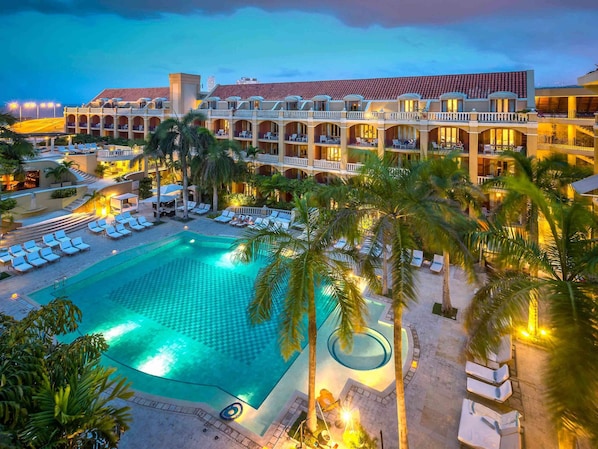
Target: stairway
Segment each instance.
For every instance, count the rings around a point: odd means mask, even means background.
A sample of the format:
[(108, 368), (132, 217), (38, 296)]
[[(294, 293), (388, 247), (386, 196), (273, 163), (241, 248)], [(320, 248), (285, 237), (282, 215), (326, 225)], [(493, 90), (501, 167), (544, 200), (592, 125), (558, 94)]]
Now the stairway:
[(73, 213), (30, 225), (18, 228), (4, 235), (0, 242), (0, 246), (4, 247), (8, 247), (17, 243), (21, 244), (32, 239), (40, 243), (43, 235), (52, 233), (59, 230), (63, 230), (67, 233), (86, 228), (88, 223), (96, 219), (95, 213)]
[(81, 183), (90, 184), (98, 181), (102, 178), (99, 178), (95, 176), (75, 168), (71, 167), (70, 166), (69, 170), (76, 174), (77, 177), (82, 179), (84, 181)]
[(89, 186), (88, 189), (86, 193), (81, 197), (77, 199), (62, 209), (72, 213), (78, 208), (87, 202), (91, 199), (90, 195), (94, 195), (95, 189), (89, 189)]

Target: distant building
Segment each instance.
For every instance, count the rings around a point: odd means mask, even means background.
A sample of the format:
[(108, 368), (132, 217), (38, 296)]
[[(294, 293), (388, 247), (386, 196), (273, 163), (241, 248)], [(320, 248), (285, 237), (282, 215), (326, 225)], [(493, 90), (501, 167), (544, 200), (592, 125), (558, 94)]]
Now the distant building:
[(243, 77), (235, 82), (237, 83), (235, 84), (240, 85), (253, 84), (257, 84), (260, 82), (256, 79), (258, 78)]

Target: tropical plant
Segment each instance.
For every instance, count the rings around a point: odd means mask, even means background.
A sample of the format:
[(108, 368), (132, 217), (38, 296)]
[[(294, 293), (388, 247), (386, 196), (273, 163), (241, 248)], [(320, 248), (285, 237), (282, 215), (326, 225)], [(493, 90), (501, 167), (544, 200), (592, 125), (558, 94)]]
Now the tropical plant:
[[(381, 285), (376, 273), (383, 259), (382, 292), (391, 298), (394, 331), (393, 344), (395, 348), (402, 348), (402, 316), (404, 306), (417, 299), (414, 270), (410, 263), (412, 249), (418, 247), (423, 242), (425, 246), (446, 248), (458, 255), (461, 245), (459, 220), (465, 220), (464, 214), (453, 202), (440, 198), (431, 190), (425, 174), (427, 160), (399, 169), (387, 159), (370, 157), (357, 176), (349, 179), (347, 185), (339, 187), (331, 187), (329, 191), (338, 206), (338, 213), (331, 227), (333, 235), (346, 237), (349, 242), (359, 240), (364, 228), (373, 243), (361, 266), (362, 274), (372, 286)], [(394, 351), (395, 379), (399, 444), (402, 449), (408, 448), (408, 436), (401, 351)], [(375, 257), (376, 247), (381, 248), (381, 257)], [(385, 285), (390, 277), (390, 291)], [(387, 263), (389, 268), (384, 270)]]
[(240, 154), (240, 149), (237, 142), (228, 140), (218, 140), (207, 130), (203, 129), (199, 131), (202, 136), (203, 143), (191, 161), (191, 171), (193, 176), (194, 182), (204, 187), (211, 188), (213, 197), (212, 202), (213, 210), (218, 211), (218, 190), (224, 185), (243, 178), (247, 171), (246, 165)]
[(474, 296), (466, 317), (466, 324), (471, 336), (467, 348), (470, 355), (485, 359), (488, 350), (496, 349), (501, 336), (512, 331), (518, 323), (524, 323), (530, 302), (542, 297), (547, 307), (547, 320), (550, 331), (549, 338), (545, 341), (549, 355), (545, 372), (547, 403), (551, 415), (561, 434), (590, 437), (594, 445), (598, 445), (598, 379), (595, 374), (598, 369), (598, 311), (598, 280), (596, 269), (598, 265), (598, 248), (591, 236), (598, 226), (597, 218), (587, 206), (577, 201), (571, 203), (558, 200), (546, 195), (541, 188), (526, 178), (520, 178), (517, 183), (519, 193), (533, 202), (546, 225), (541, 243), (536, 242), (526, 233), (515, 228), (493, 225), (485, 231), (475, 235), (478, 244), (492, 247), (497, 268), (485, 285)]
[(197, 151), (203, 147), (203, 141), (201, 135), (200, 137), (198, 122), (205, 120), (204, 114), (197, 112), (190, 112), (180, 119), (172, 117), (165, 120), (158, 126), (155, 132), (162, 152), (165, 154), (177, 154), (181, 167), (183, 186), (183, 218), (188, 220), (188, 180), (189, 176), (188, 169), (189, 162), (193, 148)]
[[(495, 212), (495, 220), (497, 224), (508, 226), (519, 218), (523, 218), (524, 227), (528, 234), (529, 239), (537, 244), (539, 240), (539, 215), (538, 206), (525, 195), (520, 187), (521, 183), (532, 183), (537, 186), (544, 195), (559, 201), (567, 198), (567, 192), (571, 183), (584, 178), (592, 174), (590, 168), (570, 165), (565, 157), (555, 154), (543, 159), (538, 159), (532, 156), (528, 157), (518, 152), (506, 151), (502, 157), (508, 161), (513, 167), (512, 172), (507, 172), (496, 178), (488, 181), (484, 188), (500, 188), (506, 190), (506, 194)], [(527, 331), (534, 339), (539, 337), (539, 331), (538, 298), (530, 300)]]
[(64, 160), (56, 165), (45, 169), (45, 177), (52, 177), (56, 183), (62, 183), (66, 175), (70, 173), (70, 168), (79, 165), (74, 161), (70, 161)]
[(87, 447), (116, 448), (122, 431), (126, 430), (131, 419), (128, 407), (115, 406), (114, 400), (125, 400), (132, 396), (129, 386), (123, 378), (113, 376), (113, 371), (99, 366), (100, 356), (107, 347), (101, 335), (88, 335), (80, 336), (70, 343), (59, 343), (55, 337), (76, 331), (81, 318), (81, 311), (65, 298), (57, 298), (47, 305), (32, 311), (20, 321), (0, 313), (0, 375), (3, 382), (0, 391), (0, 440), (9, 447), (45, 448), (50, 447), (64, 449)]
[(351, 347), (353, 334), (363, 328), (366, 304), (354, 277), (351, 273), (351, 255), (331, 248), (331, 240), (318, 214), (311, 214), (309, 194), (302, 198), (295, 197), (295, 220), (306, 227), (300, 236), (278, 227), (271, 227), (261, 230), (249, 230), (234, 243), (236, 257), (240, 260), (246, 262), (263, 255), (266, 259), (266, 264), (260, 271), (255, 282), (255, 296), (247, 309), (251, 323), (258, 324), (272, 319), (274, 304), (281, 304), (279, 341), (282, 355), (286, 360), (295, 352), (301, 351), (304, 338), (304, 321), (307, 316), (308, 364), (308, 398), (307, 427), (313, 433), (316, 429), (316, 350), (317, 336), (316, 311), (317, 289), (323, 287), (338, 306), (341, 343), (346, 347)]

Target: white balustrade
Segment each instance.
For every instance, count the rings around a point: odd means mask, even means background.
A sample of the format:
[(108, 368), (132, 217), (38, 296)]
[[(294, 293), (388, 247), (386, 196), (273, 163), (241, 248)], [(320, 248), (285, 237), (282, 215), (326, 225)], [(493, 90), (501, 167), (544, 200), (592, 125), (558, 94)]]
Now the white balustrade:
[(340, 162), (324, 160), (314, 160), (313, 163), (314, 168), (319, 168), (329, 170), (340, 170)]
[(284, 159), (284, 163), (288, 165), (292, 165), (304, 167), (307, 167), (308, 163), (308, 158), (292, 157), (285, 156)]
[(360, 163), (347, 163), (347, 164), (346, 168), (347, 172), (355, 173), (359, 171), (364, 164)]
[(257, 156), (257, 160), (261, 162), (273, 163), (277, 163), (279, 159), (278, 155), (264, 154), (258, 154)]

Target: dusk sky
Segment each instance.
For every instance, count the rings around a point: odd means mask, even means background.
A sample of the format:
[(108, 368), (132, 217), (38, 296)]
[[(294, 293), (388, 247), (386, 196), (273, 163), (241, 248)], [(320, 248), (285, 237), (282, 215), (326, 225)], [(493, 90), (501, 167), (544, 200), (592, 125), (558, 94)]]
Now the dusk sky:
[(232, 84), (242, 77), (255, 77), (261, 82), (279, 82), (447, 74), (534, 69), (536, 86), (559, 86), (576, 84), (577, 78), (596, 68), (598, 41), (598, 6), (595, 0), (309, 0), (293, 2), (282, 0), (218, 0), (0, 0), (0, 16), (2, 20), (2, 68), (0, 72), (0, 107), (11, 101), (51, 101), (77, 105), (88, 101), (105, 88), (168, 86), (168, 73), (182, 72), (201, 75), (204, 90), (210, 75), (220, 84)]

